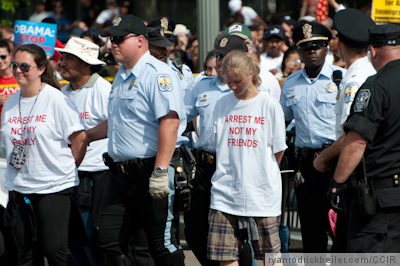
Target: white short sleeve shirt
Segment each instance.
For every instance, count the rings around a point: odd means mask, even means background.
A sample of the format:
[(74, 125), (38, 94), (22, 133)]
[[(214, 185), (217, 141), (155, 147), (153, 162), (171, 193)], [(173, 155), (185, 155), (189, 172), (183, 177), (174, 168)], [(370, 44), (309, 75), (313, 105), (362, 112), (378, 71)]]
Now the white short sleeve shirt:
[[(21, 98), (21, 118), (19, 112), (19, 105), (20, 91), (11, 96), (4, 105), (2, 113), (1, 136), (2, 146), (5, 147), (7, 156), (6, 180), (5, 185), (8, 190), (23, 193), (36, 193), (40, 194), (55, 193), (66, 189), (78, 185), (79, 181), (75, 160), (70, 147), (68, 145), (72, 143), (69, 138), (71, 134), (85, 129), (80, 119), (75, 105), (57, 89), (49, 85), (45, 85), (39, 95), (30, 116), (29, 114), (36, 97), (28, 98)], [(20, 171), (9, 165), (10, 160), (10, 156), (15, 143), (22, 143), (28, 150), (27, 160)], [(21, 134), (24, 128), (23, 138), (21, 141)], [(21, 119), (23, 126), (21, 130)]]
[(214, 135), (217, 157), (216, 170), (212, 178), (211, 199), (210, 208), (234, 215), (249, 217), (273, 217), (281, 215), (281, 198), (282, 192), (280, 171), (274, 154), (287, 149), (284, 117), (280, 104), (268, 93), (261, 90), (255, 98), (245, 101), (238, 100), (233, 93), (228, 94), (219, 100), (215, 107), (214, 116)]
[[(94, 73), (83, 87), (74, 91), (69, 84), (62, 89), (63, 94), (67, 96), (76, 106), (79, 112), (81, 121), (84, 125), (86, 130), (90, 129), (98, 125), (107, 120), (108, 116), (108, 99), (111, 89), (111, 84), (96, 73)], [(108, 139), (102, 139), (92, 142), (88, 147), (84, 158), (78, 170), (92, 172), (97, 171), (108, 170), (103, 161), (102, 156), (103, 153), (107, 152), (107, 147)]]

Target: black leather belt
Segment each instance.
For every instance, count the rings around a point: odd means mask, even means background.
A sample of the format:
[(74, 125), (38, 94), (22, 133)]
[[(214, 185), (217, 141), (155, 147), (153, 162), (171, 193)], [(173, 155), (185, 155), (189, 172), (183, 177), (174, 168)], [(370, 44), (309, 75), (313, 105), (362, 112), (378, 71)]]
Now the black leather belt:
[(216, 154), (214, 153), (209, 153), (205, 151), (199, 150), (195, 150), (195, 157), (197, 161), (201, 161), (210, 164), (216, 164)]
[(308, 158), (313, 157), (313, 159), (314, 159), (321, 153), (322, 149), (314, 149), (306, 147), (304, 148), (299, 148), (298, 150), (298, 154), (303, 157)]
[(137, 169), (133, 169), (133, 164), (140, 165), (141, 162), (145, 168), (148, 169), (153, 169), (154, 167), (156, 157), (150, 157), (152, 158), (140, 159), (130, 160), (126, 160), (122, 162), (116, 162), (115, 165), (119, 173), (120, 172), (125, 174), (131, 172), (132, 172)]
[(373, 188), (374, 189), (376, 190), (377, 189), (391, 188), (398, 187), (399, 185), (399, 175), (395, 174), (397, 175), (393, 175), (393, 176), (380, 179), (376, 179), (372, 180)]

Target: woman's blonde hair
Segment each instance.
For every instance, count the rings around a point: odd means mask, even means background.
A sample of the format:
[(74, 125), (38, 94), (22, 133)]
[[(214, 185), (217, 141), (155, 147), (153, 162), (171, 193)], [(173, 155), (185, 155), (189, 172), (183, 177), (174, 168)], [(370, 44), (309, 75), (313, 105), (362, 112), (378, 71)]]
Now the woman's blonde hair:
[(257, 63), (255, 61), (247, 52), (243, 52), (238, 50), (233, 50), (226, 55), (223, 60), (222, 65), (222, 75), (224, 75), (231, 71), (241, 76), (250, 75), (251, 71), (253, 71), (252, 83), (255, 87), (259, 87), (261, 84), (261, 80), (259, 76), (260, 70)]

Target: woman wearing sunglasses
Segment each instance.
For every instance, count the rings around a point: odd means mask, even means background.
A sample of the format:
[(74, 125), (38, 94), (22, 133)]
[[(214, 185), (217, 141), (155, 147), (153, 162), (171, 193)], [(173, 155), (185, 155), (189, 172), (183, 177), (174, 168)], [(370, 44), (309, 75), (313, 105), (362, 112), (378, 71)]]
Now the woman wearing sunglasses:
[(19, 265), (43, 265), (43, 256), (47, 257), (49, 265), (76, 265), (68, 249), (69, 237), (69, 232), (68, 228), (73, 227), (75, 232), (86, 237), (75, 199), (79, 182), (77, 168), (83, 159), (86, 149), (86, 135), (77, 110), (73, 103), (61, 93), (51, 67), (42, 48), (32, 44), (18, 46), (14, 53), (14, 58), (10, 65), (14, 77), (20, 86), (21, 90), (10, 97), (3, 107), (1, 128), (2, 144), (6, 150), (7, 159), (6, 180), (5, 185), (9, 191), (9, 201), (5, 216), (8, 223), (12, 230), (19, 252)]

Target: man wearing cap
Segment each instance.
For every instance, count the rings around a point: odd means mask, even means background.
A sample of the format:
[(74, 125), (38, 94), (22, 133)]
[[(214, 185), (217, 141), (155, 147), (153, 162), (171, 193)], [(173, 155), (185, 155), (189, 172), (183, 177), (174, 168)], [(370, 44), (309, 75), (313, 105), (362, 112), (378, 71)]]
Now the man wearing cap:
[[(63, 55), (60, 62), (61, 76), (70, 83), (65, 86), (62, 91), (76, 106), (86, 130), (90, 129), (98, 125), (107, 120), (107, 114), (108, 98), (111, 88), (111, 84), (96, 73), (105, 63), (97, 59), (99, 52), (99, 47), (95, 44), (89, 41), (75, 37), (71, 37), (64, 48), (54, 48)], [(87, 150), (85, 157), (78, 169), (78, 174), (80, 179), (79, 192), (79, 200), (83, 218), (86, 225), (85, 227), (91, 243), (90, 247), (71, 249), (77, 263), (89, 260), (91, 265), (102, 265), (102, 258), (101, 251), (98, 244), (98, 229), (100, 226), (100, 219), (102, 203), (104, 192), (111, 173), (108, 168), (103, 164), (102, 154), (107, 151), (107, 139), (103, 139), (91, 143)]]
[(179, 248), (175, 234), (176, 227), (173, 212), (175, 194), (174, 179), (174, 168), (170, 166), (172, 156), (182, 144), (187, 142), (186, 138), (181, 136), (186, 127), (186, 117), (183, 102), (176, 77), (169, 66), (151, 56), (148, 47), (148, 31), (141, 19), (132, 15), (127, 15), (118, 18), (110, 29), (99, 33), (104, 37), (109, 35), (115, 60), (122, 64), (114, 80), (108, 103), (108, 124), (103, 123), (89, 133), (89, 140), (102, 138), (108, 135), (108, 153), (103, 156), (112, 173), (107, 187), (103, 205), (99, 238), (106, 265), (134, 265), (129, 252), (129, 243), (132, 236), (142, 226), (148, 239), (149, 248), (156, 265), (184, 265), (183, 251)]
[(300, 52), (301, 58), (306, 67), (290, 75), (283, 84), (280, 103), (284, 111), (286, 123), (290, 123), (294, 118), (296, 125), (296, 134), (295, 145), (299, 148), (298, 153), (299, 165), (296, 170), (296, 194), (300, 219), (304, 253), (325, 253), (327, 249), (327, 234), (330, 230), (328, 215), (329, 206), (326, 196), (328, 191), (330, 178), (333, 174), (333, 169), (322, 174), (313, 168), (313, 158), (327, 145), (336, 140), (335, 133), (335, 115), (334, 110), (338, 89), (333, 81), (332, 76), (333, 71), (340, 70), (345, 73), (344, 69), (325, 63), (325, 57), (327, 53), (327, 45), (332, 36), (330, 30), (321, 24), (314, 22), (300, 24), (294, 28), (293, 39)]
[[(359, 10), (349, 8), (341, 11), (336, 14), (333, 19), (334, 25), (338, 33), (338, 50), (340, 58), (346, 63), (347, 71), (340, 84), (340, 90), (337, 97), (338, 100), (335, 106), (336, 122), (336, 141), (330, 146), (322, 151), (318, 157), (313, 162), (314, 166), (318, 171), (323, 172), (330, 168), (329, 161), (339, 156), (345, 136), (343, 129), (343, 125), (350, 113), (350, 109), (358, 90), (368, 77), (374, 75), (376, 72), (369, 60), (367, 56), (369, 33), (368, 29), (375, 25), (372, 19)], [(335, 239), (335, 251), (345, 252), (347, 239), (346, 228), (347, 212), (338, 214)], [(341, 199), (339, 203), (341, 209), (347, 210), (347, 203), (350, 203), (350, 198), (352, 193), (347, 193)], [(333, 207), (335, 210), (337, 194), (332, 194), (332, 199)], [(353, 27), (348, 27), (348, 25), (353, 25)]]
[(189, 67), (183, 64), (179, 58), (177, 58), (169, 61), (168, 57), (170, 50), (174, 47), (174, 43), (170, 41), (172, 40), (172, 33), (175, 28), (175, 24), (174, 20), (168, 17), (159, 17), (148, 24), (147, 26), (149, 33), (149, 49), (151, 54), (158, 59), (168, 64), (176, 74), (180, 82), (180, 88), (183, 99), (188, 91), (188, 84), (193, 78), (193, 74)]
[(209, 53), (217, 53), (216, 67), (218, 75), (211, 77), (205, 77), (185, 96), (185, 104), (188, 122), (200, 115), (200, 124), (198, 125), (200, 134), (198, 141), (194, 144), (197, 163), (196, 176), (192, 181), (192, 190), (191, 207), (190, 211), (185, 212), (185, 236), (188, 244), (199, 261), (203, 265), (219, 265), (219, 262), (213, 261), (207, 259), (208, 211), (209, 213), (210, 200), (211, 178), (215, 171), (216, 165), (215, 149), (211, 148), (211, 137), (213, 133), (213, 124), (210, 118), (214, 111), (215, 105), (218, 99), (231, 92), (222, 75), (222, 58), (232, 50), (248, 51), (246, 44), (238, 36), (226, 35), (219, 38), (217, 47)]
[(261, 72), (266, 71), (270, 71), (277, 78), (283, 77), (282, 76), (281, 66), (284, 54), (283, 54), (281, 49), (284, 44), (285, 36), (285, 30), (279, 25), (271, 25), (265, 32), (263, 38), (263, 43), (265, 47), (265, 53), (260, 55), (260, 68)]
[[(248, 53), (251, 54), (253, 53), (253, 43), (252, 39), (253, 39), (252, 35), (249, 29), (246, 25), (239, 23), (233, 23), (225, 29), (224, 34), (227, 35), (234, 35), (240, 37), (246, 44), (248, 49)], [(281, 89), (279, 83), (275, 77), (273, 76), (271, 72), (267, 71), (260, 71), (259, 75), (262, 81), (262, 85), (275, 99), (280, 100)]]
[[(400, 189), (399, 184), (400, 162), (400, 133), (400, 113), (398, 109), (400, 94), (399, 86), (400, 80), (400, 27), (393, 24), (371, 26), (369, 40), (372, 66), (378, 71), (376, 75), (369, 77), (359, 89), (356, 95), (344, 128), (346, 135), (334, 177), (335, 183), (332, 187), (332, 193), (340, 189), (356, 168), (356, 175), (350, 178), (361, 187), (357, 191), (356, 199), (351, 203), (348, 230), (347, 252), (358, 253), (400, 253)], [(364, 161), (361, 167), (357, 167), (360, 161)]]

